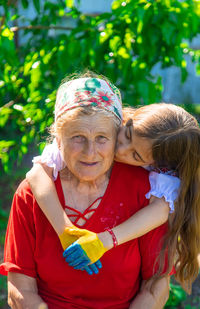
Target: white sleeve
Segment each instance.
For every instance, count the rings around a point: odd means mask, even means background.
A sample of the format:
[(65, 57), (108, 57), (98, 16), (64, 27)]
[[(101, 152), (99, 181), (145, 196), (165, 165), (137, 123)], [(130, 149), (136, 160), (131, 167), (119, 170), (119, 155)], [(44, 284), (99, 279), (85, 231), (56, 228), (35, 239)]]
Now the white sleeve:
[(151, 196), (155, 196), (159, 198), (160, 198), (164, 197), (165, 199), (169, 204), (171, 214), (174, 210), (174, 202), (177, 200), (179, 192), (180, 184), (181, 183), (179, 178), (174, 176), (158, 173), (152, 171), (152, 172), (149, 173), (149, 179), (151, 188), (149, 192), (145, 195), (148, 200)]
[(34, 157), (32, 161), (34, 164), (37, 163), (42, 163), (52, 168), (53, 168), (53, 176), (54, 180), (57, 178), (58, 174), (58, 172), (64, 168), (65, 166), (65, 164), (63, 160), (59, 149), (55, 138), (53, 142), (53, 143), (49, 145), (45, 146), (45, 147), (41, 155), (41, 156)]

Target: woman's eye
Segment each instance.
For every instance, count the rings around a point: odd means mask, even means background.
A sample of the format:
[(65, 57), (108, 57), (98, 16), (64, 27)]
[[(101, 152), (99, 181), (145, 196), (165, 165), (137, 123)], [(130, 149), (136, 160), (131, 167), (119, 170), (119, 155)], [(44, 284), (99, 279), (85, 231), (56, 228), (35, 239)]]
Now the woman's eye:
[(107, 141), (107, 137), (103, 136), (97, 136), (96, 141), (99, 143), (105, 143)]
[(74, 142), (80, 143), (84, 141), (85, 139), (85, 137), (80, 135), (76, 136), (73, 136), (72, 139)]

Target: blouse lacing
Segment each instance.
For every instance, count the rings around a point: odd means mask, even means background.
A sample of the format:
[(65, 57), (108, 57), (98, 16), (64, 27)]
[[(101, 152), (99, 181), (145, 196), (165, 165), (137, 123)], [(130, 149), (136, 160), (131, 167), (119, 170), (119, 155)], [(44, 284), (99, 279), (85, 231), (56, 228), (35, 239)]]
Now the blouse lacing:
[(93, 212), (93, 214), (94, 214), (97, 208), (91, 209), (91, 208), (97, 201), (102, 199), (102, 197), (98, 197), (92, 204), (87, 207), (83, 213), (76, 209), (72, 207), (65, 205), (65, 209), (68, 209), (75, 212), (75, 214), (68, 214), (69, 219), (71, 217), (76, 217), (75, 221), (74, 222), (77, 226), (81, 227), (77, 222), (81, 219), (85, 220), (85, 223), (89, 220), (91, 216), (88, 218), (85, 216), (89, 213)]

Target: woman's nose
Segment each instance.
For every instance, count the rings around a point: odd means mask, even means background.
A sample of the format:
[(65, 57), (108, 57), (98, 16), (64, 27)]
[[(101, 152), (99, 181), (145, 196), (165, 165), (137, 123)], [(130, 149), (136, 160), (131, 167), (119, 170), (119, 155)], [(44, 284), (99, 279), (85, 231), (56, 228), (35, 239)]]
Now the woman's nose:
[(93, 157), (96, 153), (96, 145), (95, 141), (88, 141), (85, 146), (84, 152), (87, 156), (88, 157)]

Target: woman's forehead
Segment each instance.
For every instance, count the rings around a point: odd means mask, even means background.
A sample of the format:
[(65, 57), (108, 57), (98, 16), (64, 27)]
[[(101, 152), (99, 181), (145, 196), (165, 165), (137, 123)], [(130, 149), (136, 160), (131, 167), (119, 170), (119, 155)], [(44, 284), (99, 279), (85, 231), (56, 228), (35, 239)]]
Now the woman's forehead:
[(98, 112), (96, 115), (78, 115), (80, 116), (74, 115), (66, 120), (65, 124), (63, 125), (63, 129), (70, 133), (73, 132), (88, 132), (86, 131), (95, 132), (99, 132), (112, 133), (114, 128), (114, 120), (111, 118), (101, 114), (99, 116)]

